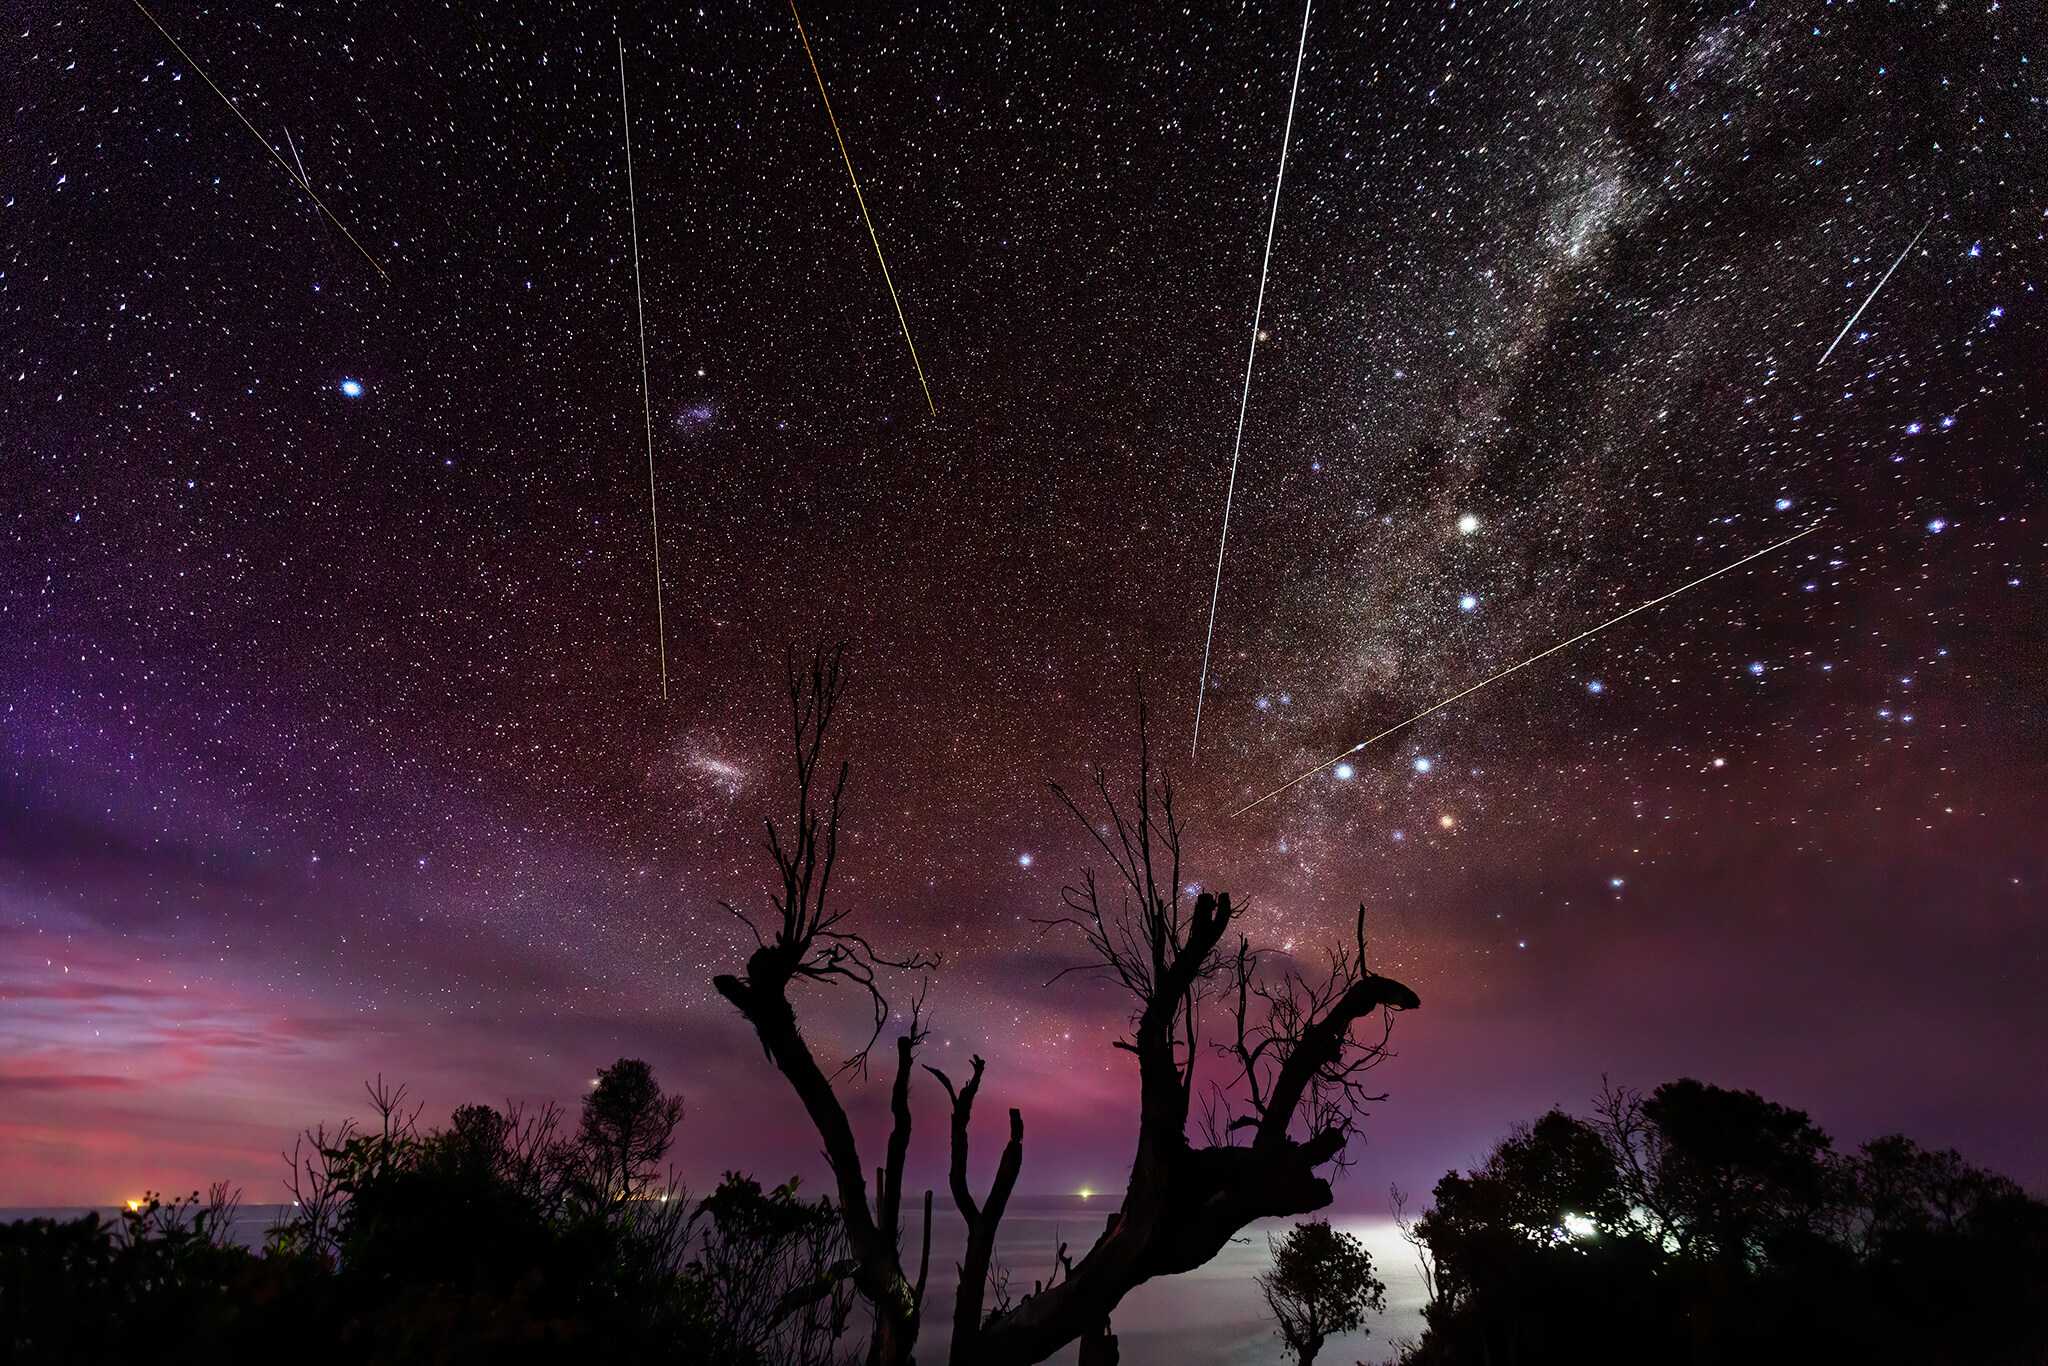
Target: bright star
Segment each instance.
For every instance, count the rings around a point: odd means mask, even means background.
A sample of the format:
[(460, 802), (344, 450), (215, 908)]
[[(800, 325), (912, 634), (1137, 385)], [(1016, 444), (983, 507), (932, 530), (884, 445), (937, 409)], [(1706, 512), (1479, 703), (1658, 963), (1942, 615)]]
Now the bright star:
[(1461, 610), (1469, 612), (1475, 609), (1477, 604), (1476, 597), (1469, 595), (1461, 597), (1459, 605)]
[(360, 397), (364, 391), (363, 385), (352, 378), (346, 378), (341, 383), (339, 387), (342, 394), (347, 397), (352, 398)]
[(1942, 519), (1937, 518), (1930, 521), (1927, 525), (1929, 531), (1937, 534), (1945, 530), (1947, 523)]
[(1480, 520), (1474, 514), (1465, 514), (1458, 519), (1457, 528), (1460, 533), (1466, 535), (1474, 534), (1478, 528)]
[(1763, 663), (1759, 662), (1753, 662), (1749, 667), (1749, 672), (1753, 675), (1762, 675), (1765, 671), (1765, 667)]
[(1027, 868), (1033, 865), (1033, 855), (1026, 853), (1019, 856), (1019, 862), (1020, 866)]
[(1792, 506), (1792, 500), (1788, 498), (1779, 498), (1776, 503), (1776, 509), (1780, 511), (1789, 510)]
[(1414, 762), (1415, 771), (1419, 773), (1426, 773), (1430, 771), (1432, 766), (1431, 760), (1426, 757), (1419, 757)]
[(1601, 681), (1595, 680), (1587, 684), (1588, 691), (1597, 694), (1604, 691), (1604, 685)]
[(1335, 767), (1335, 776), (1340, 780), (1350, 780), (1354, 775), (1353, 766), (1347, 763), (1341, 763)]

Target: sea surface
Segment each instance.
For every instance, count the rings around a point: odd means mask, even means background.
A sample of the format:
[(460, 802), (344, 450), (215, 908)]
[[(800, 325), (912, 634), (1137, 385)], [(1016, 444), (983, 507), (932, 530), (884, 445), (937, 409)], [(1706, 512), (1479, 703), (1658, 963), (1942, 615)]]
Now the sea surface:
[[(1209, 1263), (1192, 1272), (1147, 1283), (1128, 1295), (1112, 1318), (1124, 1366), (1253, 1366), (1287, 1361), (1253, 1278), (1271, 1265), (1267, 1239), (1285, 1231), (1291, 1221), (1273, 1220), (1253, 1225)], [(1372, 1365), (1392, 1358), (1395, 1338), (1420, 1336), (1425, 1293), (1414, 1254), (1391, 1221), (1332, 1217), (1333, 1224), (1364, 1242), (1387, 1289), (1385, 1313), (1371, 1317), (1364, 1331), (1329, 1340), (1318, 1360), (1328, 1366)], [(1020, 1298), (1049, 1273), (1060, 1240), (1078, 1261), (1115, 1206), (1102, 1200), (1062, 1196), (1013, 1199), (998, 1238), (998, 1258), (1010, 1271), (1012, 1296)], [(959, 1258), (964, 1254), (965, 1234), (958, 1216), (943, 1197), (936, 1201), (923, 1330), (917, 1356), (923, 1366), (945, 1363)], [(290, 1207), (241, 1206), (231, 1227), (235, 1240), (254, 1249)], [(0, 1222), (31, 1218), (74, 1219), (92, 1211), (87, 1207), (0, 1208)], [(905, 1231), (906, 1259), (914, 1270), (922, 1216), (914, 1212)], [(1070, 1347), (1050, 1359), (1057, 1363), (1075, 1363), (1078, 1348)], [(117, 1218), (117, 1207), (99, 1207), (102, 1218)]]

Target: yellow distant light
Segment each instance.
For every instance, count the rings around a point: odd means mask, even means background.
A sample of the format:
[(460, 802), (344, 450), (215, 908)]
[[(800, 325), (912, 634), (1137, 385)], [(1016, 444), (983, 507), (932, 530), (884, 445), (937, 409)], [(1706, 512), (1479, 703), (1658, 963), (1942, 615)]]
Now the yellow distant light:
[(1089, 1189), (1082, 1189), (1079, 1193), (1080, 1197), (1085, 1200), (1091, 1197), (1092, 1193)]

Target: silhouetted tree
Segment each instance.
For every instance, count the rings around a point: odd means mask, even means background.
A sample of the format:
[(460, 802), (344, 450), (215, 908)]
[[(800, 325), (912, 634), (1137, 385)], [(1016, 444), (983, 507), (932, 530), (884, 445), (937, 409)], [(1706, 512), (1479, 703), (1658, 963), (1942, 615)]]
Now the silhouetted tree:
[[(683, 1115), (684, 1101), (680, 1095), (664, 1095), (649, 1065), (640, 1059), (622, 1059), (600, 1072), (596, 1085), (584, 1099), (578, 1136), (584, 1153), (593, 1197), (601, 1205), (642, 1199), (659, 1176), (659, 1164)], [(493, 1147), (502, 1147), (503, 1130), (492, 1137)], [(461, 1128), (462, 1112), (457, 1112), (457, 1129)]]
[[(1117, 1043), (1139, 1061), (1140, 1125), (1132, 1177), (1121, 1208), (1079, 1263), (1060, 1256), (1055, 1274), (1021, 1301), (984, 1314), (994, 1239), (1022, 1161), (1022, 1114), (1010, 1111), (1010, 1134), (988, 1199), (976, 1202), (966, 1182), (969, 1121), (984, 1067), (979, 1057), (965, 1086), (932, 1069), (952, 1100), (950, 1186), (970, 1235), (954, 1312), (952, 1360), (984, 1366), (1023, 1366), (1081, 1338), (1083, 1362), (1115, 1359), (1109, 1314), (1130, 1290), (1152, 1277), (1202, 1266), (1241, 1228), (1258, 1218), (1311, 1212), (1330, 1203), (1330, 1186), (1315, 1170), (1339, 1160), (1367, 1100), (1363, 1073), (1384, 1056), (1392, 1011), (1417, 1006), (1413, 991), (1366, 969), (1362, 907), (1354, 946), (1336, 952), (1322, 977), (1264, 973), (1259, 955), (1241, 940), (1231, 956), (1222, 949), (1239, 913), (1228, 896), (1184, 894), (1170, 783), (1152, 770), (1142, 702), (1135, 810), (1120, 808), (1104, 778), (1096, 784), (1108, 819), (1102, 834), (1057, 784), (1054, 792), (1097, 836), (1125, 891), (1121, 905), (1104, 905), (1093, 873), (1067, 895), (1069, 914), (1049, 923), (1078, 929), (1099, 968), (1133, 995), (1132, 1036)], [(877, 970), (929, 967), (927, 957), (885, 958), (847, 924), (847, 913), (828, 898), (847, 768), (843, 761), (827, 794), (820, 781), (824, 740), (844, 685), (841, 648), (818, 649), (804, 668), (791, 651), (786, 670), (798, 802), (787, 836), (770, 820), (767, 846), (781, 882), (766, 926), (733, 909), (757, 940), (743, 975), (718, 975), (713, 984), (753, 1026), (768, 1057), (791, 1084), (821, 1137), (839, 1192), (855, 1286), (876, 1312), (868, 1359), (879, 1366), (907, 1364), (919, 1330), (930, 1229), (928, 1192), (924, 1252), (914, 1283), (904, 1272), (900, 1228), (902, 1166), (911, 1131), (908, 1078), (924, 1034), (919, 1002), (897, 1044), (891, 1128), (871, 1210), (861, 1156), (839, 1097), (802, 1034), (787, 992), (794, 983), (850, 982), (868, 993), (874, 1032), (841, 1071), (859, 1071), (890, 1013)], [(1197, 1149), (1188, 1140), (1197, 1058), (1221, 1057), (1231, 1075), (1208, 1098), (1209, 1143)], [(1199, 1010), (1214, 998), (1236, 1027), (1228, 1043), (1206, 1039), (1198, 1028)], [(1376, 1034), (1354, 1039), (1353, 1026), (1378, 1019)]]
[[(1155, 1276), (1190, 1270), (1207, 1262), (1244, 1226), (1259, 1218), (1312, 1212), (1331, 1202), (1330, 1184), (1315, 1169), (1339, 1160), (1368, 1100), (1362, 1075), (1384, 1056), (1392, 1012), (1420, 1004), (1408, 987), (1366, 970), (1362, 906), (1352, 947), (1334, 952), (1325, 975), (1263, 974), (1260, 958), (1241, 937), (1233, 954), (1222, 951), (1241, 911), (1226, 894), (1188, 894), (1182, 879), (1181, 827), (1174, 814), (1172, 785), (1151, 766), (1146, 711), (1140, 699), (1138, 782), (1123, 803), (1098, 773), (1099, 818), (1092, 818), (1056, 783), (1053, 792), (1090, 832), (1113, 867), (1119, 894), (1111, 902), (1092, 871), (1065, 893), (1068, 914), (1046, 923), (1079, 932), (1097, 969), (1133, 997), (1132, 1034), (1115, 1045), (1139, 1060), (1140, 1121), (1131, 1176), (1120, 1208), (1086, 1254), (1015, 1305), (982, 1317), (986, 1280), (963, 1274), (955, 1310), (954, 1360), (992, 1366), (1025, 1366), (1080, 1338), (1084, 1356), (1114, 1353), (1108, 1317), (1129, 1291)], [(964, 1203), (972, 1237), (990, 1245), (1022, 1155), (1022, 1119), (1015, 1109), (991, 1199), (978, 1210)], [(1205, 1115), (1206, 1145), (1194, 1147), (1188, 1133), (1200, 1057), (1221, 1058), (1227, 1079), (1211, 1088)], [(952, 1169), (964, 1174), (973, 1085), (955, 1096)], [(1233, 1030), (1225, 1042), (1207, 1039), (1199, 1029), (1202, 1007), (1217, 1001)], [(1353, 1027), (1377, 1020), (1371, 1035), (1356, 1039)]]
[(1556, 1111), (1512, 1132), (1478, 1169), (1439, 1181), (1434, 1206), (1412, 1227), (1433, 1274), (1428, 1333), (1403, 1359), (1414, 1366), (1513, 1361), (1523, 1366), (1667, 1361), (1754, 1366), (1848, 1359), (1869, 1363), (2035, 1363), (2048, 1358), (2048, 1206), (1950, 1152), (1933, 1154), (1897, 1135), (1867, 1142), (1854, 1158), (1842, 1158), (1804, 1112), (1688, 1079), (1659, 1086), (1647, 1099), (1624, 1087), (1604, 1091), (1593, 1124)]
[(1268, 1239), (1275, 1266), (1256, 1278), (1265, 1301), (1277, 1322), (1280, 1336), (1299, 1366), (1311, 1366), (1328, 1337), (1360, 1328), (1367, 1313), (1384, 1311), (1386, 1285), (1374, 1276), (1370, 1254), (1355, 1236), (1333, 1229), (1326, 1220), (1299, 1224), (1278, 1240)]
[[(1436, 1186), (1433, 1206), (1413, 1226), (1414, 1239), (1425, 1249), (1432, 1275), (1429, 1344), (1451, 1360), (1626, 1362), (1664, 1360), (1675, 1339), (1658, 1337), (1659, 1314), (1645, 1311), (1670, 1299), (1656, 1278), (1659, 1253), (1633, 1224), (1613, 1157), (1597, 1128), (1555, 1109), (1532, 1124), (1517, 1125), (1476, 1171), (1447, 1174)], [(1597, 1335), (1582, 1321), (1594, 1284), (1607, 1287)]]
[(1813, 1234), (1835, 1193), (1831, 1141), (1804, 1113), (1765, 1100), (1752, 1091), (1731, 1091), (1686, 1078), (1659, 1086), (1640, 1106), (1652, 1139), (1648, 1152), (1649, 1183), (1643, 1201), (1661, 1216), (1663, 1234), (1674, 1239), (1683, 1255), (1753, 1265), (1765, 1259), (1776, 1240)]
[(914, 1282), (905, 1275), (900, 1246), (901, 1181), (911, 1129), (908, 1089), (915, 1050), (924, 1037), (920, 1011), (912, 1007), (909, 1032), (899, 1038), (885, 1163), (875, 1169), (877, 1187), (870, 1207), (865, 1167), (843, 1105), (800, 1030), (788, 990), (794, 983), (851, 983), (866, 992), (873, 1009), (873, 1030), (866, 1045), (838, 1070), (860, 1073), (891, 1012), (875, 976), (880, 968), (917, 969), (936, 962), (921, 955), (886, 959), (847, 925), (848, 912), (829, 899), (848, 766), (842, 761), (827, 791), (820, 782), (824, 743), (844, 686), (843, 646), (816, 649), (807, 667), (800, 667), (793, 649), (785, 664), (795, 769), (796, 811), (786, 833), (769, 819), (766, 843), (781, 885), (770, 897), (773, 915), (766, 927), (728, 905), (757, 940), (742, 975), (715, 976), (713, 985), (752, 1024), (767, 1056), (790, 1083), (820, 1136), (838, 1191), (854, 1287), (875, 1309), (868, 1359), (877, 1366), (907, 1366), (918, 1334), (929, 1247), (929, 1194), (926, 1199), (925, 1249)]

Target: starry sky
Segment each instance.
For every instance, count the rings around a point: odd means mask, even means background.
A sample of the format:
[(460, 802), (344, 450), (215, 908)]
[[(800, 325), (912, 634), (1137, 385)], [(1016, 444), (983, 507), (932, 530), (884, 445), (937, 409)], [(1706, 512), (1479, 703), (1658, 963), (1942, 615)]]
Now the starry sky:
[[(760, 822), (789, 799), (780, 668), (791, 642), (849, 641), (843, 895), (881, 946), (933, 951), (931, 1061), (989, 1058), (983, 1120), (1025, 1109), (1027, 1191), (1116, 1187), (1128, 1162), (1136, 1090), (1111, 987), (1069, 975), (1080, 946), (1036, 927), (1090, 858), (1045, 785), (1132, 766), (1140, 686), (1189, 824), (1189, 881), (1248, 900), (1253, 937), (1311, 964), (1365, 905), (1374, 961), (1418, 990), (1340, 1206), (1383, 1211), (1388, 1181), (1421, 1191), (1524, 1116), (1687, 1073), (1805, 1107), (1846, 1146), (1894, 1129), (2048, 1187), (2048, 843), (2048, 614), (2042, 607), (2048, 384), (2048, 32), (2029, 5), (1548, 1), (1320, 5), (1311, 22), (1246, 421), (1198, 755), (1187, 752), (1237, 411), (1301, 15), (1294, 7), (830, 6), (803, 14), (931, 387), (929, 414), (787, 6), (314, 6), (162, 2), (153, 13), (376, 260), (387, 282), (133, 5), (12, 6), (0, 209), (0, 1205), (91, 1203), (230, 1177), (267, 1200), (294, 1129), (360, 1111), (364, 1077), (404, 1078), (427, 1103), (574, 1096), (613, 1057), (644, 1056), (689, 1102), (676, 1156), (686, 1175), (822, 1173), (801, 1114), (711, 983), (751, 942), (718, 903), (764, 904)], [(1810, 525), (1811, 535), (1466, 698), (1241, 816), (1234, 808), (1449, 693)], [(661, 696), (616, 31), (627, 50), (669, 680)], [(825, 1053), (858, 1041), (860, 1001), (802, 999)], [(921, 1082), (913, 1180), (943, 1170), (938, 1089)], [(1824, 364), (1819, 357), (1895, 259), (1898, 268)], [(880, 1087), (849, 1095), (878, 1149)]]

